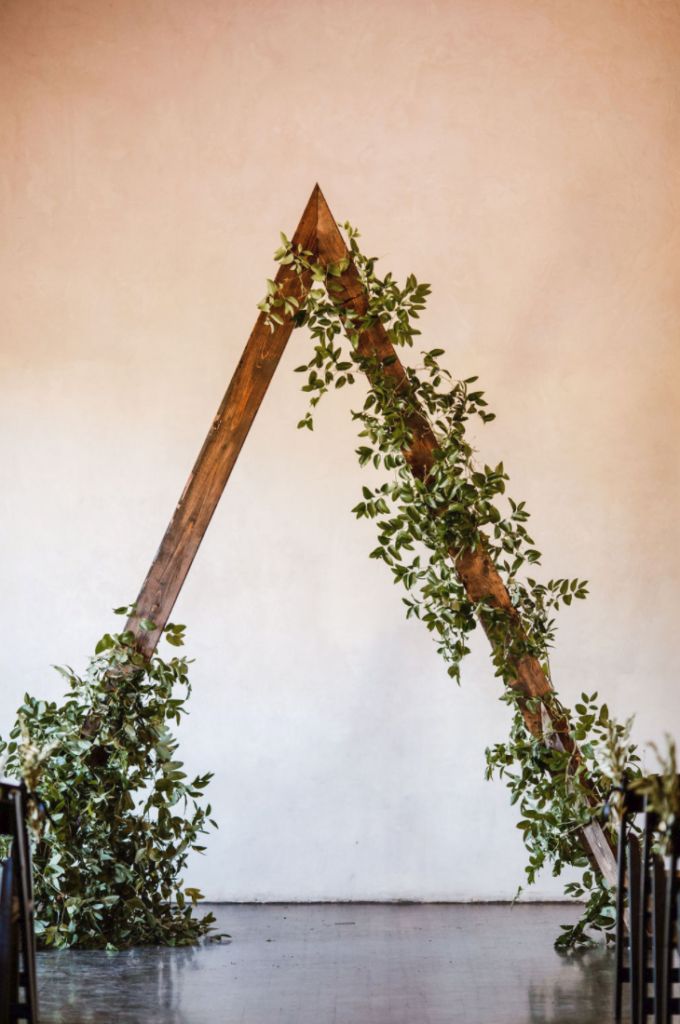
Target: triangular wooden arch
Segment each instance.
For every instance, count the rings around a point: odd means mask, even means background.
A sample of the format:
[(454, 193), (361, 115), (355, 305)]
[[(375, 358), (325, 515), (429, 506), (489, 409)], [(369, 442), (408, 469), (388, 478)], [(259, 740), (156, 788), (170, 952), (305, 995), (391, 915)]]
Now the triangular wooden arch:
[[(137, 598), (135, 612), (126, 625), (137, 637), (137, 646), (147, 657), (153, 653), (236, 461), (295, 324), (289, 316), (272, 330), (260, 313)], [(331, 295), (339, 307), (365, 314), (368, 299), (343, 238), (319, 187), (315, 186), (291, 241), (314, 254), (322, 265), (348, 260), (347, 271), (332, 280), (343, 287)], [(453, 557), (455, 568), (473, 602), (485, 601), (507, 613), (509, 635), (522, 629), (504, 582), (483, 547)], [(411, 424), (413, 442), (404, 454), (414, 474), (424, 479), (433, 464), (437, 442), (425, 414), (417, 414)], [(379, 357), (385, 371), (401, 381), (406, 381), (405, 370), (382, 324), (377, 323), (360, 336), (359, 352)], [(610, 845), (599, 825), (594, 823), (583, 830), (584, 847), (593, 864), (615, 885), (616, 861)], [(537, 658), (525, 656), (517, 660), (515, 688), (524, 697), (544, 697), (552, 688)], [(524, 707), (523, 714), (531, 730), (542, 737), (544, 725), (549, 724), (553, 743), (580, 756), (560, 719), (545, 722), (546, 708), (542, 718)], [(293, 295), (302, 303), (312, 282), (301, 281), (289, 266), (280, 266), (275, 281), (285, 295)], [(151, 620), (157, 628), (147, 632), (139, 626), (142, 619)]]

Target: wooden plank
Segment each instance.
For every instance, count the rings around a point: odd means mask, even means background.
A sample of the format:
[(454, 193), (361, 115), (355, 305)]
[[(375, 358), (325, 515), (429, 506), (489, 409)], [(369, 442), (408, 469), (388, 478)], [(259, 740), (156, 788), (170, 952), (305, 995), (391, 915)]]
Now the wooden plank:
[[(464, 585), (470, 600), (476, 603), (485, 601), (495, 609), (502, 609), (506, 617), (508, 634), (515, 634), (522, 629), (518, 613), (512, 603), (507, 589), (483, 544), (474, 550), (452, 555), (456, 570)], [(382, 324), (378, 322), (360, 336), (358, 348), (359, 355), (375, 357), (383, 364), (382, 373), (395, 379), (400, 387), (407, 388), (408, 383), (404, 367)], [(415, 477), (425, 479), (434, 466), (437, 440), (425, 415), (415, 414), (408, 420), (413, 444), (403, 453)], [(324, 198), (321, 194), (319, 200), (319, 258), (322, 263), (336, 263), (349, 258), (348, 250)], [(511, 685), (528, 697), (544, 697), (551, 691), (551, 686), (536, 658), (522, 657), (516, 665), (516, 678)], [(361, 316), (366, 312), (368, 300), (354, 265), (350, 262), (347, 271), (333, 281), (343, 286), (343, 291), (334, 292), (333, 296), (341, 307), (350, 308)], [(541, 717), (533, 716), (531, 722), (533, 732), (542, 731)], [(489, 625), (482, 616), (482, 626), (488, 630)]]
[[(138, 649), (148, 656), (153, 653), (259, 407), (294, 326), (289, 317), (271, 333), (263, 315), (259, 316), (137, 599), (135, 613), (126, 624), (136, 635)], [(508, 640), (523, 628), (506, 588), (483, 544), (477, 550), (452, 555), (457, 571), (472, 601), (484, 600), (505, 612)], [(320, 189), (316, 185), (292, 240), (316, 254), (323, 263), (337, 262), (348, 257), (347, 248)], [(433, 464), (437, 441), (426, 418), (416, 413), (411, 422), (413, 441), (405, 455), (415, 475), (424, 479)], [(406, 387), (406, 373), (382, 325), (378, 323), (360, 337), (360, 351), (390, 362), (384, 369)], [(537, 658), (526, 656), (517, 660), (515, 680), (511, 683), (522, 697), (545, 697), (552, 688)], [(594, 862), (613, 885), (617, 876), (614, 853), (599, 825), (593, 823), (584, 832), (585, 847)], [(343, 292), (333, 296), (362, 315), (368, 301), (355, 266), (351, 262), (346, 272), (333, 280), (343, 286)], [(285, 292), (303, 301), (310, 282), (301, 282), (289, 267), (280, 267), (276, 279)], [(553, 714), (550, 724), (555, 745), (572, 753), (575, 765), (580, 757), (563, 722)], [(546, 708), (542, 716), (524, 707), (522, 711), (532, 733), (544, 737)], [(151, 619), (157, 627), (145, 632), (139, 627), (141, 619)], [(490, 635), (489, 623), (482, 618), (482, 626)], [(497, 628), (491, 644), (500, 643)]]
[[(294, 326), (290, 317), (272, 332), (266, 323), (264, 314), (259, 315), (222, 401), (137, 598), (135, 612), (125, 626), (136, 634), (138, 649), (148, 657), (153, 653), (192, 563)], [(291, 241), (314, 253), (316, 248), (317, 205), (319, 190), (316, 185)], [(297, 275), (288, 267), (280, 267), (275, 279), (285, 294), (304, 300), (308, 281), (301, 286)], [(141, 630), (140, 623), (143, 619), (151, 620), (157, 627), (150, 631)]]
[[(511, 647), (511, 640), (523, 632), (522, 623), (501, 577), (482, 542), (475, 550), (451, 554), (456, 571), (463, 583), (470, 600), (476, 603), (483, 601), (493, 608), (504, 611), (505, 634), (500, 636), (497, 618), (492, 631), (490, 620), (481, 613), (479, 619), (494, 649), (498, 644), (504, 649)], [(376, 357), (383, 363), (382, 372), (394, 378), (400, 387), (408, 387), (406, 372), (382, 324), (378, 322), (360, 335), (358, 349), (361, 355)], [(410, 419), (411, 447), (403, 453), (415, 476), (424, 480), (433, 466), (437, 440), (425, 415), (415, 414)], [(323, 264), (336, 263), (349, 258), (350, 254), (321, 191), (318, 198), (318, 258)], [(526, 655), (519, 658), (514, 666), (515, 677), (510, 684), (523, 698), (546, 697), (553, 689), (537, 657)], [(616, 859), (612, 848), (599, 824), (593, 822), (583, 832), (584, 846), (592, 861), (613, 885), (616, 881)], [(340, 277), (333, 277), (334, 285), (341, 285), (343, 289), (332, 293), (340, 309), (347, 308), (362, 317), (366, 312), (368, 299), (356, 269), (351, 261), (347, 269)], [(561, 716), (552, 714), (549, 725), (554, 746), (571, 753), (575, 768), (579, 760), (579, 754)], [(543, 704), (543, 714), (538, 714), (523, 704), (521, 710), (530, 730), (542, 739), (545, 734), (547, 708)]]

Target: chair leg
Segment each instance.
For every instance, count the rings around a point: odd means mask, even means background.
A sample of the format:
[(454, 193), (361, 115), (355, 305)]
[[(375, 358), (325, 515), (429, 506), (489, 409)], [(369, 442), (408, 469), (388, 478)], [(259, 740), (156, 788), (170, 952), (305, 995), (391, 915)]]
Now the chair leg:
[(678, 847), (677, 836), (673, 836), (671, 840), (671, 850), (667, 859), (666, 896), (664, 913), (663, 952), (663, 1018), (664, 1024), (671, 1024), (674, 1008), (673, 992), (674, 988), (674, 954), (678, 889), (677, 869), (678, 865)]
[(615, 930), (615, 979), (614, 1002), (614, 1018), (617, 1023), (622, 1017), (624, 973), (624, 958), (625, 936), (624, 924), (625, 904), (626, 833), (627, 825), (626, 815), (622, 814), (618, 836), (617, 857), (616, 919)]
[(31, 853), (27, 827), (26, 789), (23, 783), (14, 798), (15, 808), (15, 839), (13, 845), (13, 856), (16, 867), (16, 879), (20, 913), (20, 931), (22, 962), (22, 983), (24, 991), (24, 1019), (30, 1024), (38, 1024), (38, 1006), (36, 972), (36, 954), (34, 920), (32, 874)]
[(2, 878), (0, 884), (0, 1024), (11, 1024), (18, 1001), (18, 932), (15, 905), (16, 884), (15, 879), (15, 865), (11, 857), (2, 863)]
[(641, 865), (640, 844), (636, 836), (629, 834), (627, 844), (627, 868), (628, 882), (627, 887), (628, 901), (629, 944), (630, 1015), (632, 1024), (642, 1024), (641, 1011), (641, 945), (640, 941), (641, 907)]
[(663, 861), (659, 855), (655, 855), (653, 859), (652, 879), (653, 909), (653, 964), (654, 986), (654, 1024), (664, 1024), (664, 1002), (665, 952), (664, 948), (666, 893), (666, 878)]
[(653, 999), (648, 992), (648, 986), (655, 976), (650, 961), (653, 921), (652, 902), (653, 846), (655, 829), (658, 825), (658, 816), (654, 813), (646, 810), (644, 820), (641, 872), (641, 907), (640, 936), (641, 962), (640, 989), (640, 1018), (642, 1022), (646, 1021), (647, 1016), (652, 1013)]

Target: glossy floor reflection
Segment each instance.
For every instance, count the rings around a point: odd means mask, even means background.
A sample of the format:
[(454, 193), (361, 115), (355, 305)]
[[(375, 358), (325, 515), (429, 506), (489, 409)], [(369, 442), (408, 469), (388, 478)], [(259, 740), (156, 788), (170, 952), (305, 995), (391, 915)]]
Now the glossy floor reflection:
[(612, 954), (600, 949), (566, 959), (555, 953), (552, 943), (561, 923), (576, 916), (575, 908), (552, 905), (318, 905), (221, 905), (213, 908), (221, 930), (232, 933), (232, 943), (185, 950), (143, 949), (119, 953), (79, 952), (48, 953), (39, 955), (42, 1024), (323, 1024), (602, 1024), (611, 1020)]

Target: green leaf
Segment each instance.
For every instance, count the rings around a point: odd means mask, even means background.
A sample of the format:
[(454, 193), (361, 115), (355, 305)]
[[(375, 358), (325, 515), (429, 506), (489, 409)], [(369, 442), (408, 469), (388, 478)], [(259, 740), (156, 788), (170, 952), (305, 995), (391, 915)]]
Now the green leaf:
[[(30, 732), (31, 788), (37, 787), (50, 812), (49, 824), (35, 848), (36, 933), (41, 947), (121, 948), (152, 943), (173, 945), (194, 943), (212, 927), (211, 915), (200, 917), (177, 910), (188, 850), (197, 848), (210, 820), (201, 796), (212, 775), (204, 772), (189, 791), (168, 723), (183, 713), (188, 683), (186, 659), (176, 657), (166, 662), (156, 654), (150, 661), (134, 650), (135, 635), (126, 631), (102, 637), (83, 677), (69, 668), (60, 670), (69, 682), (63, 704), (25, 696), (21, 713)], [(18, 778), (26, 765), (26, 740), (16, 726), (17, 739), (6, 745), (8, 771)], [(181, 642), (185, 627), (170, 622), (165, 629), (168, 642)], [(131, 885), (137, 895), (130, 900)]]

